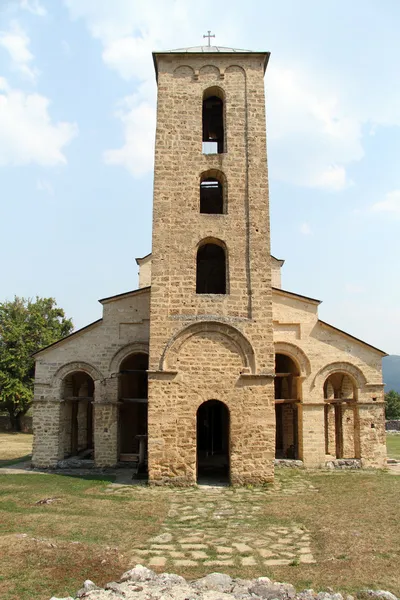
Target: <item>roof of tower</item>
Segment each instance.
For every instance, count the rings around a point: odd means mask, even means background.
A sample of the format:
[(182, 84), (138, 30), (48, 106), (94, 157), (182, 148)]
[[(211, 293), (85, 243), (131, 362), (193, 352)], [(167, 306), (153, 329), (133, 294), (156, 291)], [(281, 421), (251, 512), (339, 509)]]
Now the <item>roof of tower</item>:
[(269, 60), (270, 52), (262, 51), (255, 51), (228, 47), (203, 45), (205, 46), (198, 46), (174, 49), (162, 51), (153, 52), (153, 58), (156, 74), (158, 76), (157, 58), (158, 56), (168, 54), (260, 54), (265, 56), (264, 63), (264, 71), (265, 71)]
[(182, 48), (165, 51), (165, 53), (248, 53), (252, 52), (251, 50), (232, 48), (228, 47), (216, 46), (210, 46), (207, 45), (203, 46), (188, 47)]

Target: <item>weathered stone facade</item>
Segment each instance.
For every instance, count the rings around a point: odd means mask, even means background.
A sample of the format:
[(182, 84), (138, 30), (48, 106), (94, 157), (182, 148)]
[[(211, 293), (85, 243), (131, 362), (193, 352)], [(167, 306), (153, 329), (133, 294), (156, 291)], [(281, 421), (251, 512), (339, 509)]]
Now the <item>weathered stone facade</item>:
[[(147, 440), (149, 481), (156, 483), (194, 484), (201, 470), (225, 469), (232, 484), (261, 483), (273, 479), (274, 459), (302, 460), (306, 467), (319, 467), (338, 459), (360, 459), (362, 466), (384, 467), (386, 458), (381, 362), (382, 352), (317, 319), (319, 301), (282, 290), (280, 272), (283, 262), (269, 255), (269, 215), (265, 125), (264, 72), (269, 54), (244, 52), (190, 52), (158, 53), (154, 55), (158, 81), (158, 103), (154, 183), (153, 254), (137, 260), (140, 268), (139, 290), (102, 300), (104, 318), (37, 354), (34, 414), (34, 465), (54, 466), (65, 456), (94, 448), (95, 465), (106, 466), (144, 454)], [(213, 282), (224, 273), (219, 292), (201, 289), (201, 248), (223, 257), (225, 264), (214, 262), (207, 276)], [(211, 212), (201, 207), (202, 182), (221, 191), (221, 211)], [(215, 114), (221, 107), (223, 123), (218, 130), (218, 150), (208, 154), (203, 142), (207, 110), (214, 111), (206, 128), (210, 139), (214, 139)]]

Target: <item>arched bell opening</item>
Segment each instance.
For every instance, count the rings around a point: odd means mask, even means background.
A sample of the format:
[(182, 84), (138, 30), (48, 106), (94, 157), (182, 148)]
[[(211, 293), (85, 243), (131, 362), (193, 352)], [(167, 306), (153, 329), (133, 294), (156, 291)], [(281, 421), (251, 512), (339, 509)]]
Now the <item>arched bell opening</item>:
[(224, 101), (224, 94), (221, 88), (215, 87), (206, 89), (203, 95), (202, 120), (202, 128), (203, 154), (219, 154), (225, 152)]
[(64, 379), (62, 385), (62, 397), (64, 401), (64, 457), (67, 458), (77, 456), (82, 459), (92, 459), (94, 451), (93, 434), (93, 413), (94, 381), (88, 374), (82, 371), (79, 371), (68, 374)]
[(200, 213), (205, 214), (223, 214), (227, 212), (227, 202), (226, 177), (220, 170), (211, 170), (201, 174), (200, 179)]
[(300, 371), (296, 362), (288, 355), (276, 353), (275, 358), (275, 404), (276, 426), (276, 440), (275, 457), (281, 459), (299, 459), (298, 428), (298, 404), (301, 399), (300, 378)]
[(216, 239), (208, 239), (202, 241), (198, 248), (196, 260), (196, 294), (217, 294), (222, 295), (227, 293), (227, 264), (226, 247), (224, 243)]
[(144, 353), (134, 353), (125, 358), (120, 365), (119, 376), (119, 389), (118, 394), (120, 406), (119, 415), (119, 461), (124, 462), (131, 462), (135, 464), (139, 475), (147, 475), (147, 444), (148, 422), (148, 355)]
[(197, 413), (197, 482), (210, 481), (221, 483), (228, 483), (230, 475), (230, 453), (229, 449), (230, 429), (230, 418), (229, 411), (225, 404), (217, 400), (210, 400), (199, 406)]
[(346, 458), (350, 459), (359, 457), (358, 443), (358, 422), (356, 409), (357, 395), (358, 392), (356, 384), (352, 377), (346, 373), (336, 372), (330, 375), (325, 381), (323, 386), (324, 404), (325, 453), (338, 459)]

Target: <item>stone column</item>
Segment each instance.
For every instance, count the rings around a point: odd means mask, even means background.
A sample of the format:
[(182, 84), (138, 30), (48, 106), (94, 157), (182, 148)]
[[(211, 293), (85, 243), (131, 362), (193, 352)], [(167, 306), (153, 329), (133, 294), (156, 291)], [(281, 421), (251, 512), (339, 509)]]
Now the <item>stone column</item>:
[(325, 447), (324, 424), (324, 403), (308, 403), (306, 402), (299, 405), (302, 415), (299, 419), (299, 443), (299, 447), (302, 453), (300, 456), (304, 462), (304, 466), (313, 468), (324, 466), (325, 462)]
[(343, 442), (343, 458), (355, 458), (355, 437), (354, 404), (344, 403), (342, 405), (342, 420)]
[(336, 458), (336, 433), (335, 412), (335, 408), (334, 404), (328, 403), (326, 404), (327, 416), (327, 432), (328, 446), (328, 450), (327, 454), (331, 455), (332, 457)]
[(63, 459), (64, 455), (63, 416), (64, 402), (56, 398), (42, 398), (34, 401), (32, 406), (33, 410), (33, 435), (34, 433), (32, 464), (36, 467), (55, 467), (58, 461)]
[(94, 433), (94, 454), (95, 466), (100, 467), (114, 466), (118, 460), (118, 378), (106, 379), (105, 383), (95, 381), (95, 391), (93, 407)]

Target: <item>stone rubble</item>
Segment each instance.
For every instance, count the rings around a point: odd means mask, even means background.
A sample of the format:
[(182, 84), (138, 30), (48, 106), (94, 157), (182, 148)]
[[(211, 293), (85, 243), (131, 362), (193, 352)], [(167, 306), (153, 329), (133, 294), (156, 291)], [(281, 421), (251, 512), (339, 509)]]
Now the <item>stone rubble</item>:
[[(318, 593), (311, 589), (304, 590), (298, 593), (291, 584), (274, 582), (267, 577), (260, 577), (254, 580), (234, 579), (228, 575), (219, 573), (213, 573), (194, 581), (187, 581), (179, 575), (166, 573), (158, 574), (140, 564), (123, 574), (119, 582), (108, 582), (102, 590), (91, 581), (87, 579), (75, 597), (59, 598), (54, 596), (49, 600), (75, 600), (79, 599), (90, 600), (354, 600), (353, 596), (348, 595), (344, 597), (340, 593), (336, 593), (329, 587), (327, 591)], [(399, 600), (394, 594), (381, 590), (363, 590), (360, 596), (374, 600)]]

